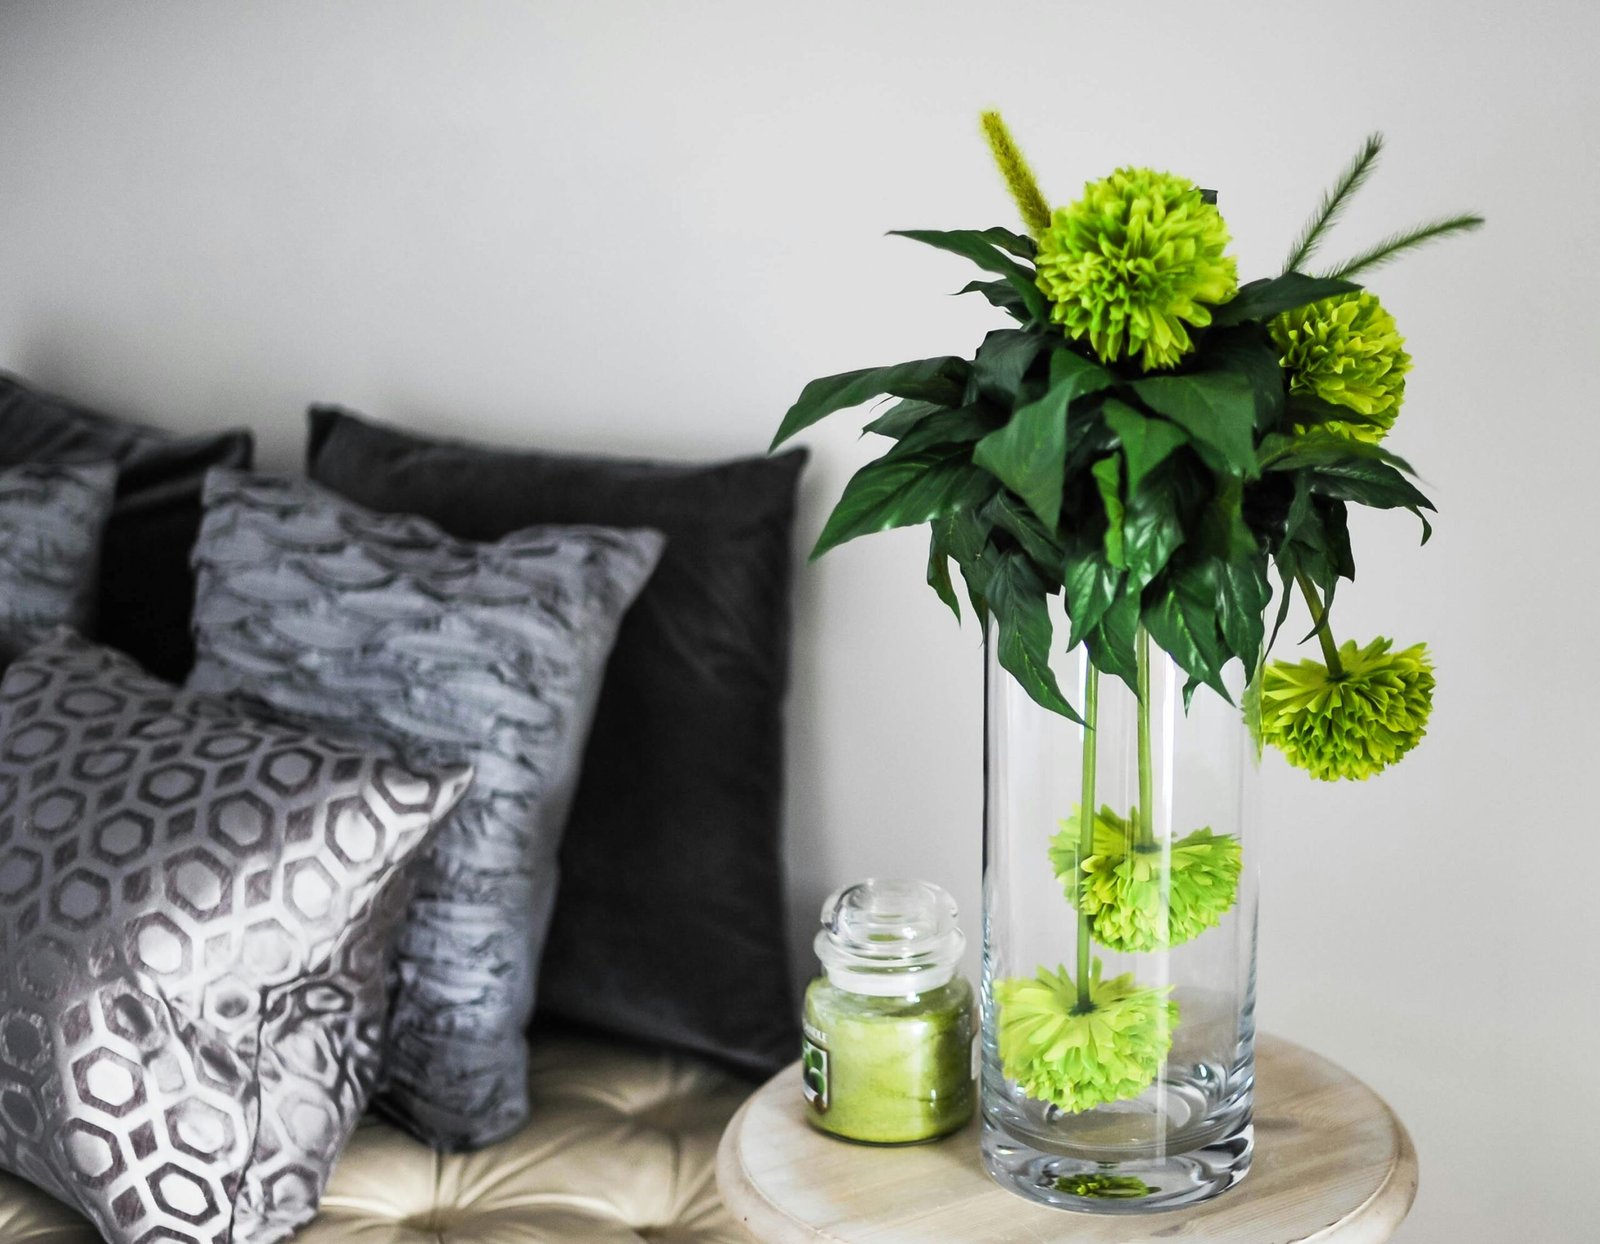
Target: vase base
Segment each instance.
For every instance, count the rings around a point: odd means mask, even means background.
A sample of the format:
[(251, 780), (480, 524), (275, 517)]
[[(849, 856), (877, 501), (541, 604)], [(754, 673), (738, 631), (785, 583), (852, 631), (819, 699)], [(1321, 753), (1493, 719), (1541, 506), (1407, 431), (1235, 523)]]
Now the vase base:
[(1239, 1129), (1198, 1149), (1165, 1156), (1100, 1162), (1044, 1152), (1011, 1136), (986, 1116), (983, 1129), (982, 1152), (986, 1169), (1001, 1186), (1031, 1201), (1073, 1211), (1098, 1214), (1138, 1214), (1191, 1206), (1213, 1198), (1242, 1180), (1249, 1171), (1253, 1153), (1253, 1127), (1247, 1113)]

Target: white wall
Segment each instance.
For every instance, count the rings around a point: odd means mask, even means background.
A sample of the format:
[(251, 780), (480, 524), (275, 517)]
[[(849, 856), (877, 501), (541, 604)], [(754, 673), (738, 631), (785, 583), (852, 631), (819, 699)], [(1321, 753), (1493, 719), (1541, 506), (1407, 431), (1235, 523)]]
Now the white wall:
[[(1269, 273), (1324, 185), (1371, 128), (1390, 134), (1388, 165), (1344, 228), (1349, 247), (1435, 210), (1478, 207), (1492, 227), (1380, 276), (1418, 362), (1394, 446), (1420, 464), (1443, 511), (1436, 541), (1419, 555), (1409, 518), (1359, 522), (1360, 583), (1340, 599), (1343, 630), (1431, 642), (1442, 679), (1431, 737), (1404, 767), (1370, 784), (1315, 788), (1272, 758), (1264, 775), (1269, 831), (1261, 978), (1263, 1024), (1332, 1055), (1386, 1094), (1414, 1130), (1425, 1172), (1408, 1244), (1591, 1240), (1600, 990), (1594, 946), (1594, 648), (1596, 306), (1600, 10), (1587, 3), (1077, 4), (1062, 0), (550, 2), (8, 0), (0, 5), (0, 365), (115, 409), (187, 429), (251, 422), (270, 467), (297, 462), (306, 401), (336, 399), (420, 428), (511, 443), (684, 456), (758, 452), (800, 385), (815, 374), (972, 347), (992, 318), (983, 306), (942, 296), (968, 279), (960, 262), (881, 235), (886, 228), (1008, 224), (1010, 211), (975, 131), (980, 106), (1002, 105), (1057, 199), (1121, 162), (1172, 167), (1220, 189), (1245, 274)], [(800, 576), (789, 827), (796, 949), (828, 887), (869, 873), (920, 872), (952, 888), (977, 931), (980, 795), (979, 649), (921, 586), (922, 535), (901, 533), (849, 546)], [(811, 538), (829, 500), (870, 451), (844, 419), (816, 434), (801, 528)]]

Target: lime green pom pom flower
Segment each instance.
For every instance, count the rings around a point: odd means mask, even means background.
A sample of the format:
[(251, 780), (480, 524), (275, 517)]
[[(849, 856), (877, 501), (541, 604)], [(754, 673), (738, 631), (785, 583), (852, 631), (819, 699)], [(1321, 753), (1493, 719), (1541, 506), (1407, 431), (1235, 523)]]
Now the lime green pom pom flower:
[(1431, 710), (1435, 679), (1425, 644), (1391, 652), (1392, 641), (1381, 637), (1361, 648), (1349, 640), (1337, 650), (1343, 674), (1335, 676), (1319, 661), (1273, 662), (1263, 673), (1259, 695), (1260, 734), (1264, 741), (1278, 748), (1290, 762), (1323, 781), (1342, 779), (1364, 780), (1399, 760), (1423, 738)]
[(1231, 238), (1215, 205), (1204, 202), (1198, 189), (1186, 178), (1145, 169), (1125, 168), (1086, 186), (1083, 197), (1068, 207), (1056, 209), (1037, 246), (1037, 284), (1053, 303), (1052, 318), (1074, 340), (1088, 339), (1102, 362), (1140, 356), (1144, 370), (1172, 367), (1194, 348), (1187, 326), (1203, 327), (1212, 321), (1209, 307), (1229, 300), (1237, 290), (1236, 261), (1223, 253)]
[(1076, 986), (1065, 968), (1040, 968), (1036, 978), (1006, 978), (993, 986), (999, 1007), (999, 1048), (1004, 1074), (1031, 1096), (1075, 1114), (1108, 1102), (1134, 1098), (1154, 1081), (1172, 1044), (1172, 1032), (1178, 1021), (1178, 1005), (1168, 999), (1171, 987), (1140, 987), (1130, 973), (1102, 981), (1100, 961), (1096, 960), (1091, 971), (1088, 1007), (1079, 1008)]
[(1405, 377), (1412, 364), (1394, 319), (1371, 293), (1363, 290), (1337, 295), (1280, 315), (1270, 323), (1270, 332), (1290, 381), (1290, 392), (1310, 394), (1363, 416), (1360, 421), (1333, 421), (1320, 425), (1338, 433), (1372, 443), (1380, 441), (1392, 427), (1404, 397)]
[(1201, 828), (1172, 843), (1169, 857), (1161, 844), (1136, 845), (1135, 810), (1125, 819), (1104, 805), (1095, 816), (1092, 854), (1079, 858), (1080, 808), (1051, 841), (1049, 855), (1069, 902), (1089, 916), (1092, 936), (1109, 950), (1140, 952), (1183, 944), (1216, 925), (1234, 903), (1242, 862), (1238, 839)]

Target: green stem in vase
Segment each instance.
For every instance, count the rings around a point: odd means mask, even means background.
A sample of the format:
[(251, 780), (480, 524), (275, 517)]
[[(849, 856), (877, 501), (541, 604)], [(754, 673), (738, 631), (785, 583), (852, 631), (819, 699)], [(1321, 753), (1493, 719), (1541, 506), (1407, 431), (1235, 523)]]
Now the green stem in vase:
[(1137, 629), (1136, 652), (1138, 766), (1139, 800), (1137, 811), (1137, 830), (1136, 847), (1153, 847), (1155, 842), (1153, 826), (1153, 775), (1150, 720), (1151, 678), (1150, 636), (1147, 630), (1141, 624)]
[[(1084, 696), (1081, 793), (1081, 810), (1079, 818), (1079, 859), (1088, 859), (1093, 853), (1096, 797), (1097, 721), (1099, 673), (1085, 653), (1087, 669)], [(1078, 908), (1077, 951), (1077, 1014), (1093, 1011), (1090, 976), (1091, 958), (1091, 920), (1086, 896), (1080, 888)], [(1081, 874), (1076, 883), (1085, 888), (1090, 878)]]
[(1339, 658), (1337, 645), (1327, 621), (1327, 612), (1314, 586), (1303, 572), (1296, 575), (1296, 581), (1308, 606), (1324, 656), (1325, 664), (1330, 675), (1335, 679), (1343, 678), (1345, 672)]

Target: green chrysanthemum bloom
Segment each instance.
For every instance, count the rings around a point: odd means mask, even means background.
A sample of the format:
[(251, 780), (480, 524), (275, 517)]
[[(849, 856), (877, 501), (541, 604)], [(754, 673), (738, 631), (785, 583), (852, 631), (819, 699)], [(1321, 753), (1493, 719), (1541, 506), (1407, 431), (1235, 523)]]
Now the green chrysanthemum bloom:
[(1079, 858), (1080, 808), (1051, 841), (1049, 855), (1069, 902), (1089, 915), (1093, 937), (1112, 951), (1141, 952), (1182, 944), (1215, 926), (1234, 903), (1242, 864), (1239, 841), (1231, 835), (1218, 835), (1208, 828), (1198, 829), (1171, 844), (1169, 857), (1161, 844), (1134, 845), (1136, 809), (1125, 819), (1104, 805), (1095, 816), (1092, 855)]
[(1399, 760), (1424, 737), (1436, 678), (1424, 644), (1391, 653), (1392, 641), (1380, 637), (1361, 649), (1349, 640), (1337, 650), (1344, 673), (1337, 678), (1319, 661), (1275, 662), (1264, 670), (1260, 692), (1260, 726), (1263, 739), (1283, 752), (1287, 759), (1319, 780), (1366, 779)]
[(999, 1011), (999, 1048), (1004, 1074), (1031, 1096), (1077, 1114), (1104, 1103), (1134, 1098), (1153, 1082), (1172, 1043), (1172, 1031), (1178, 1023), (1178, 1005), (1167, 998), (1172, 987), (1149, 988), (1138, 985), (1130, 973), (1103, 982), (1098, 959), (1091, 970), (1089, 1007), (1079, 1009), (1076, 986), (1064, 966), (1052, 971), (1041, 967), (1036, 978), (1007, 978), (994, 985)]
[(1353, 422), (1334, 421), (1319, 425), (1337, 433), (1372, 443), (1380, 442), (1393, 424), (1404, 397), (1405, 377), (1412, 364), (1394, 319), (1371, 293), (1361, 290), (1338, 295), (1280, 315), (1270, 323), (1271, 336), (1280, 353), (1280, 361), (1289, 376), (1291, 393), (1306, 393), (1359, 413), (1364, 420)]
[(1219, 210), (1188, 179), (1147, 169), (1125, 168), (1086, 186), (1083, 197), (1068, 207), (1056, 209), (1037, 246), (1037, 284), (1053, 303), (1052, 317), (1072, 339), (1089, 339), (1102, 362), (1140, 356), (1144, 370), (1172, 367), (1194, 348), (1186, 326), (1202, 327), (1212, 322), (1209, 307), (1229, 300), (1237, 290), (1236, 262), (1223, 253), (1230, 239)]

